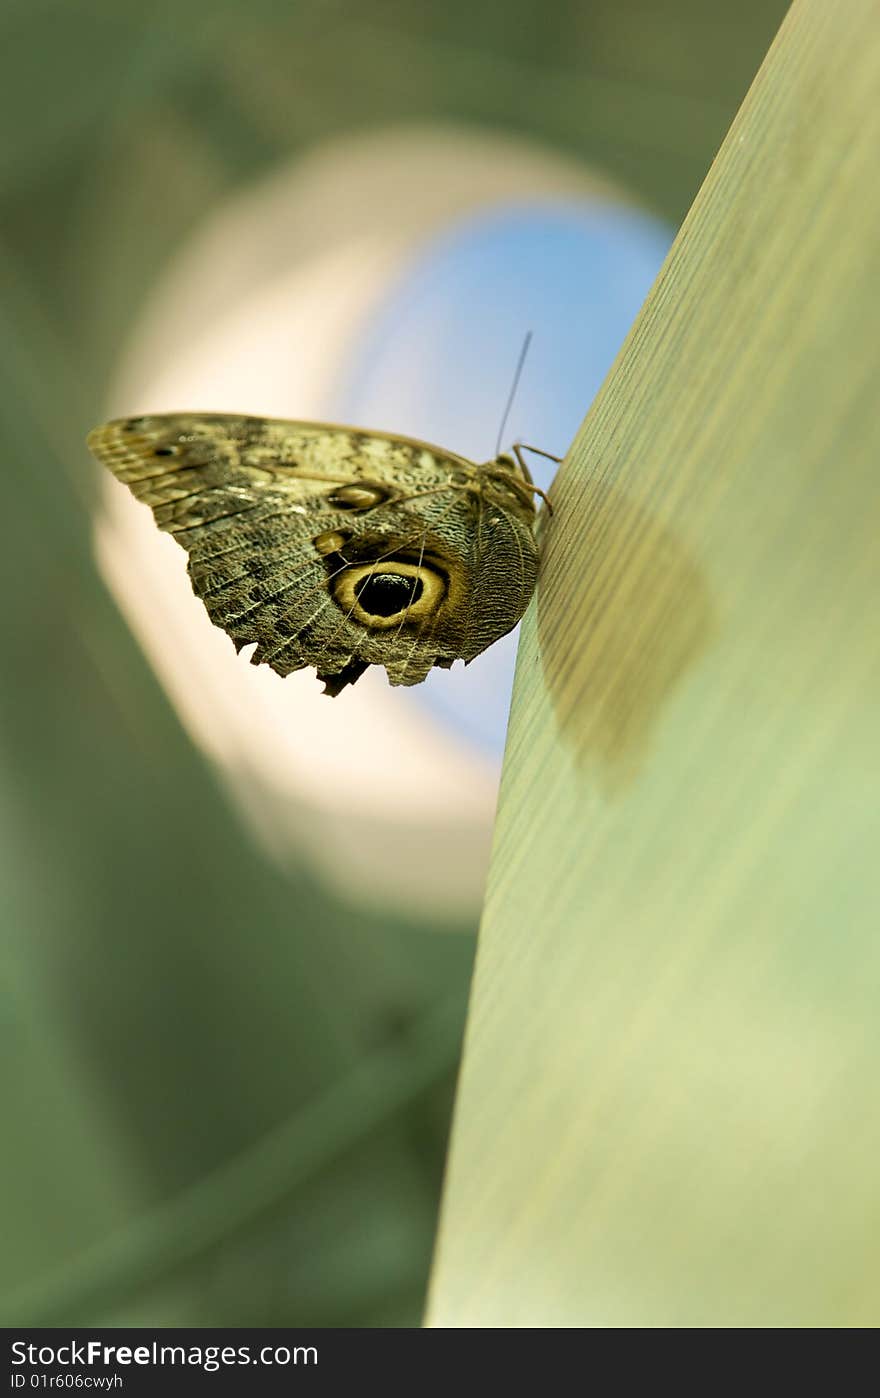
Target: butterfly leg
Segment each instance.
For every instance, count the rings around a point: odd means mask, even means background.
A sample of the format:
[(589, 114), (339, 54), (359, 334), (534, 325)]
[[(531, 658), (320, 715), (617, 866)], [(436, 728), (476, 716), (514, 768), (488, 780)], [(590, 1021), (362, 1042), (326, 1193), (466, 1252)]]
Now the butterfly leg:
[(521, 456), (522, 451), (528, 451), (560, 464), (563, 459), (556, 456), (543, 450), (522, 442), (516, 442), (512, 449), (521, 467), (526, 470), (524, 463)]
[(548, 496), (542, 489), (534, 485), (530, 472), (521, 454), (525, 450), (531, 451), (560, 464), (562, 459), (527, 444), (517, 442), (513, 445), (512, 450), (531, 491), (540, 496), (547, 506), (549, 512), (552, 516), (553, 508)]

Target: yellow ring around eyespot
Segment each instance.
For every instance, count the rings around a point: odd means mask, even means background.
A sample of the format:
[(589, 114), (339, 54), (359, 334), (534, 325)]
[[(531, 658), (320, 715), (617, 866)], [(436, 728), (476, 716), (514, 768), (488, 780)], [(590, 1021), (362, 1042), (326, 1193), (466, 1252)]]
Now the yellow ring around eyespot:
[[(434, 613), (445, 599), (447, 589), (445, 577), (424, 563), (420, 565), (401, 561), (388, 560), (377, 563), (352, 567), (343, 572), (335, 589), (335, 600), (354, 620), (373, 630), (390, 628), (399, 626), (403, 617), (416, 622)], [(365, 612), (361, 606), (356, 593), (357, 585), (365, 579), (380, 574), (392, 574), (421, 581), (422, 591), (417, 601), (388, 617)]]

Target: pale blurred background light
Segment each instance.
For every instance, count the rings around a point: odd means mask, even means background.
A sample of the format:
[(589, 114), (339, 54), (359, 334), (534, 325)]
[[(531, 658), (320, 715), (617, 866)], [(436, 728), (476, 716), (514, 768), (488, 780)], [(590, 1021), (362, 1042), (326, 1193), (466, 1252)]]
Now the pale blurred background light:
[[(478, 460), (490, 460), (525, 333), (533, 340), (505, 434), (505, 447), (518, 437), (561, 457), (619, 347), (669, 245), (671, 231), (596, 177), (528, 143), (442, 129), (386, 132), (328, 149), (211, 215), (171, 265), (134, 328), (107, 409), (111, 415), (196, 408), (343, 422), (421, 437)], [(450, 915), (479, 907), (517, 645), (514, 632), (465, 668), (463, 662), (410, 690), (391, 689), (375, 669), (334, 702), (322, 696), (312, 671), (281, 679), (266, 667), (253, 668), (207, 620), (185, 577), (185, 556), (115, 482), (106, 481), (108, 512), (97, 537), (102, 565), (193, 734), (225, 774), (235, 798), (273, 854), (283, 860), (304, 850), (348, 898)], [(363, 219), (341, 223), (331, 211), (349, 172), (365, 191)], [(546, 488), (553, 463), (534, 455), (533, 475)], [(327, 236), (314, 241), (316, 210), (327, 223)], [(368, 194), (370, 168), (384, 197)], [(493, 201), (477, 191), (500, 185)]]

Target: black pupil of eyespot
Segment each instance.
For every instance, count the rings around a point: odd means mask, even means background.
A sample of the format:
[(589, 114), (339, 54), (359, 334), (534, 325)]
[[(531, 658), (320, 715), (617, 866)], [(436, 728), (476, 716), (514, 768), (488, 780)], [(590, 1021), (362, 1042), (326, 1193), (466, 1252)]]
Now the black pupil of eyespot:
[(355, 593), (362, 608), (368, 614), (386, 617), (393, 615), (418, 601), (422, 592), (422, 583), (420, 579), (391, 573), (380, 573), (366, 576), (355, 587)]

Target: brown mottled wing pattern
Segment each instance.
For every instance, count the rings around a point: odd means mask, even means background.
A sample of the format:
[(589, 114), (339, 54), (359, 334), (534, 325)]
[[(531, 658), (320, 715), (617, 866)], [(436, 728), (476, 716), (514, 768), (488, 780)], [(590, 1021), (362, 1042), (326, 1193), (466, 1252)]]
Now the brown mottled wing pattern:
[(189, 576), (212, 621), (229, 633), (238, 649), (254, 643), (253, 663), (267, 663), (280, 675), (313, 665), (331, 695), (355, 681), (371, 663), (385, 666), (391, 684), (418, 684), (435, 664), (447, 668), (458, 656), (470, 660), (517, 623), (533, 590), (537, 569), (532, 507), (496, 473), (418, 441), (342, 427), (220, 414), (166, 414), (118, 420), (93, 430), (88, 440), (91, 451), (153, 511), (157, 523), (187, 549)]

